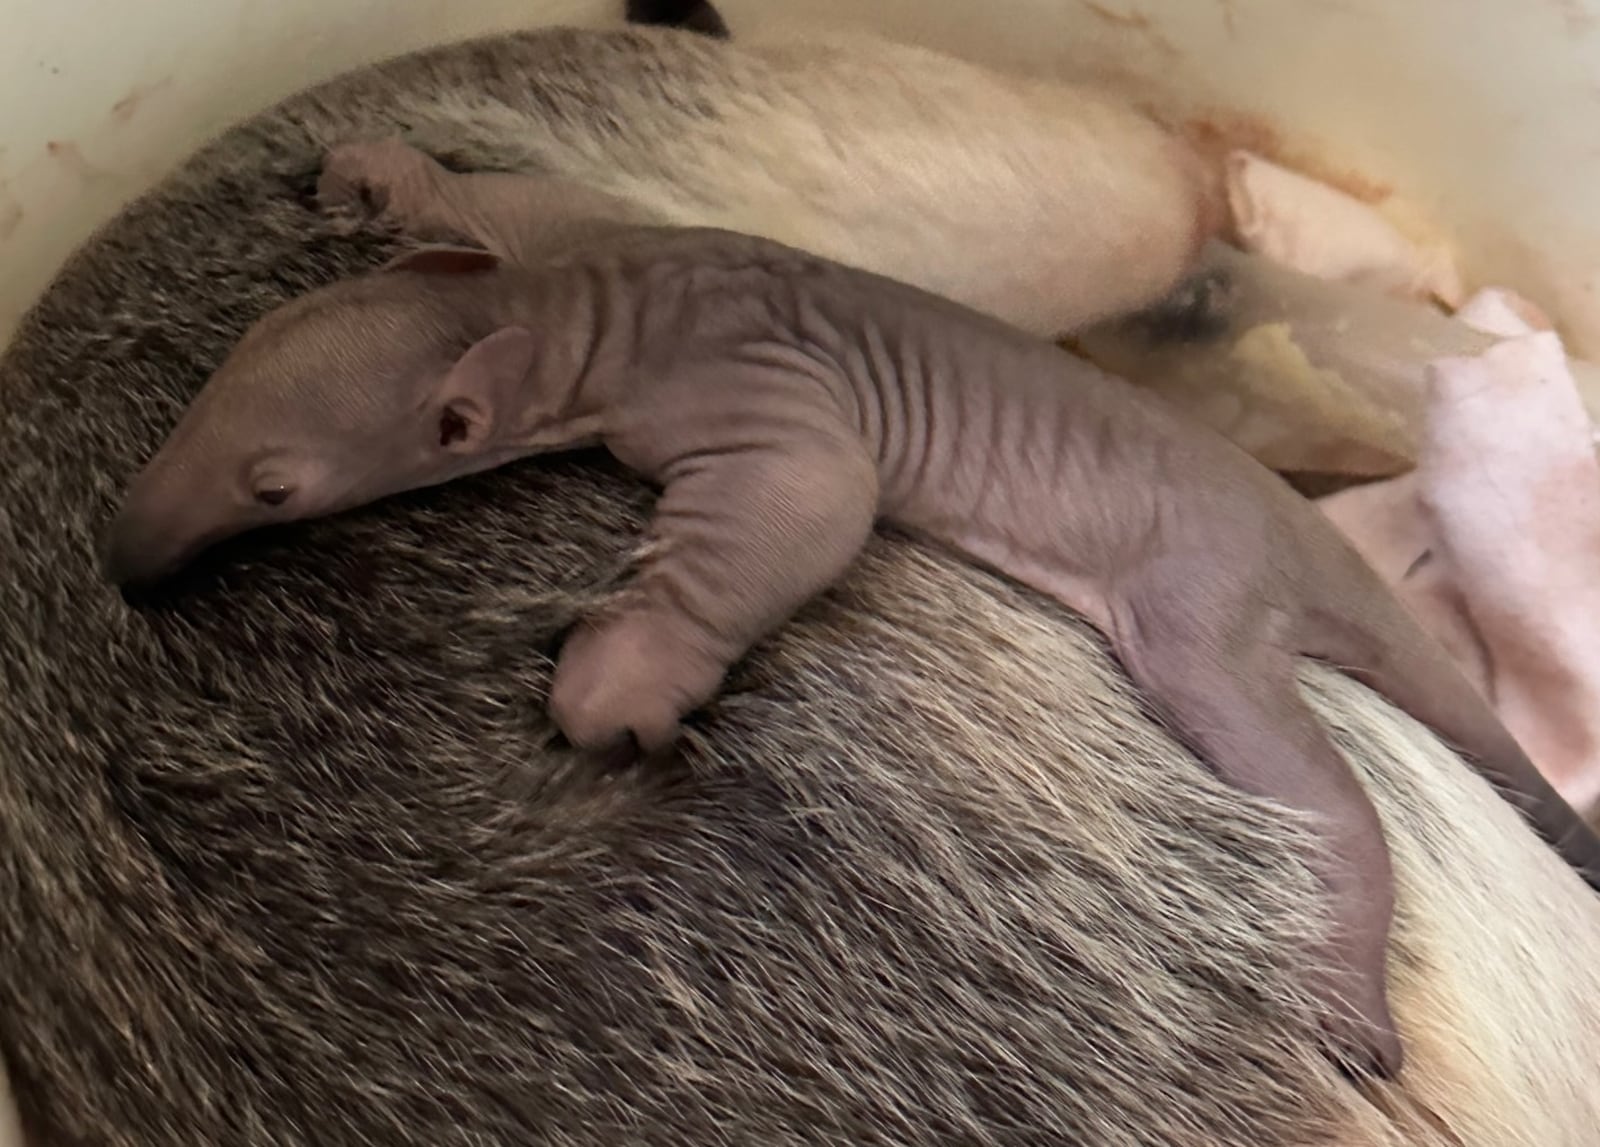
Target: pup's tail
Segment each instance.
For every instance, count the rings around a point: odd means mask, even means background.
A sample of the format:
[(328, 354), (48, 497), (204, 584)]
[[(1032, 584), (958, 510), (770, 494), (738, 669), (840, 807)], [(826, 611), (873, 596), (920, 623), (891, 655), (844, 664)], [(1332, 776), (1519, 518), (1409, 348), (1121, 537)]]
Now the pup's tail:
[(626, 20), (632, 24), (679, 28), (717, 39), (730, 39), (729, 31), (721, 15), (708, 0), (626, 0)]
[[(1516, 809), (1545, 841), (1594, 888), (1600, 891), (1600, 837), (1549, 783), (1445, 649), (1432, 638), (1363, 563), (1361, 574), (1375, 582), (1375, 592), (1365, 599), (1361, 617), (1321, 617), (1310, 624), (1301, 644), (1304, 652), (1324, 658), (1426, 726), (1459, 753)], [(1340, 557), (1362, 561), (1352, 553)]]

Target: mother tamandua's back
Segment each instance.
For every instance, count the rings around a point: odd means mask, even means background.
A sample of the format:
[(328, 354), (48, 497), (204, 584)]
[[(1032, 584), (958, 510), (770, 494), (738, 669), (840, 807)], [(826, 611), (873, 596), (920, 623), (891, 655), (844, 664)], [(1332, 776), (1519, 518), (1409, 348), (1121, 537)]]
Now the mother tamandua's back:
[(295, 109), (325, 146), (349, 138), (338, 126), (357, 105), (390, 109), (411, 142), (456, 166), (549, 172), (577, 179), (623, 198), (666, 223), (716, 227), (759, 235), (930, 289), (1048, 337), (1155, 302), (1177, 284), (1223, 216), (1203, 164), (1184, 141), (1117, 98), (1089, 87), (1041, 78), (1013, 76), (920, 47), (858, 36), (743, 45), (671, 29), (637, 28), (608, 34), (560, 28), (454, 45), (405, 56), (315, 92)]
[[(406, 124), (447, 140), (454, 116), (480, 157), (517, 153), (528, 122), (481, 114), (494, 103), (465, 69), (448, 105), (358, 81), (273, 112), (224, 140), (119, 220), (64, 273), (0, 366), (0, 883), (0, 1048), (37, 1145), (632, 1143), (1042, 1143), (1231, 1147), (1590, 1147), (1600, 1112), (1600, 905), (1462, 763), (1356, 685), (1308, 674), (1313, 699), (1362, 768), (1395, 850), (1401, 906), (1390, 969), (1399, 1022), (1414, 1046), (1402, 1081), (1362, 1094), (1335, 1076), (1316, 1049), (1309, 1005), (1295, 990), (1297, 945), (1318, 923), (1318, 900), (1283, 816), (1226, 790), (1162, 734), (1083, 626), (960, 562), (881, 538), (854, 578), (759, 652), (694, 738), (694, 770), (589, 772), (554, 745), (538, 706), (557, 632), (609, 586), (650, 503), (646, 491), (587, 465), (527, 468), (328, 522), (200, 587), (180, 609), (135, 616), (98, 584), (92, 546), (116, 490), (252, 319), (290, 294), (380, 261), (394, 249), (367, 228), (350, 237), (295, 199), (314, 182), (324, 150), (305, 125), (365, 136)], [(536, 46), (569, 43), (564, 35), (482, 48), (482, 73), (521, 70), (527, 87), (576, 85), (622, 41), (600, 36), (578, 65)], [(590, 114), (562, 127), (601, 167), (621, 125)]]

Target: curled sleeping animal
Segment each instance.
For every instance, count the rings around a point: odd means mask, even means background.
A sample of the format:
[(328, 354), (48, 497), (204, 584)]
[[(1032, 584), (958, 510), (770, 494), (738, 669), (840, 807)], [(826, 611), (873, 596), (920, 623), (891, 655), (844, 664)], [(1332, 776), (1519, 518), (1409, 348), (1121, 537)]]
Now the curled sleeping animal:
[[(335, 79), (229, 131), (114, 220), (61, 272), (0, 363), (0, 975), (0, 1049), (31, 1144), (282, 1147), (684, 1144), (1012, 1147), (1054, 1140), (1094, 1147), (1587, 1147), (1600, 1120), (1600, 901), (1424, 728), (1340, 674), (1302, 662), (1303, 691), (1378, 803), (1398, 881), (1388, 985), (1408, 1057), (1400, 1080), (1367, 1088), (1343, 1081), (1315, 1051), (1317, 1003), (1305, 994), (1304, 942), (1326, 927), (1302, 822), (1209, 776), (1143, 707), (1088, 626), (1050, 600), (904, 535), (876, 533), (851, 575), (743, 659), (661, 767), (618, 770), (562, 744), (542, 705), (563, 632), (624, 585), (650, 491), (596, 452), (515, 467), (287, 528), (295, 546), (250, 534), (194, 567), (160, 607), (132, 610), (97, 584), (91, 544), (117, 491), (256, 317), (310, 287), (371, 269), (397, 251), (382, 229), (306, 209), (328, 143), (406, 130), (465, 166), (633, 179), (639, 197), (672, 204), (683, 177), (734, 200), (746, 122), (774, 135), (776, 171), (832, 170), (826, 97), (770, 100), (729, 80), (755, 57), (646, 33), (549, 31), (452, 46)], [(968, 226), (1006, 236), (1008, 200), (1048, 194), (984, 148), (1018, 136), (995, 131), (938, 153), (972, 168), (878, 168), (854, 237), (870, 252), (938, 178), (996, 173), (995, 197)], [(859, 99), (920, 81), (857, 47)], [(940, 108), (911, 101), (899, 145), (938, 149)], [(718, 159), (686, 175), (660, 157), (695, 126)], [(1037, 235), (1019, 258), (1071, 263)], [(852, 184), (834, 183), (825, 203), (849, 208)]]
[[(1600, 843), (1541, 777), (1458, 671), (1311, 505), (1222, 437), (1039, 339), (925, 291), (749, 235), (614, 223), (606, 199), (591, 204), (538, 176), (452, 175), (402, 143), (345, 146), (329, 158), (321, 191), (329, 202), (377, 201), (399, 225), (474, 239), (483, 246), (422, 249), (378, 272), (312, 292), (261, 319), (203, 388), (164, 446), (134, 480), (105, 538), (104, 570), (119, 585), (159, 582), (216, 541), (259, 526), (322, 516), (536, 455), (597, 444), (663, 490), (650, 526), (651, 556), (622, 603), (576, 630), (564, 645), (550, 694), (551, 714), (574, 745), (602, 749), (630, 737), (649, 752), (671, 744), (683, 716), (714, 696), (731, 664), (849, 569), (878, 519), (940, 541), (1089, 617), (1177, 734), (1235, 786), (1313, 815), (1325, 844), (1319, 870), (1337, 920), (1314, 971), (1338, 1058), (1391, 1073), (1402, 1059), (1383, 987), (1392, 893), (1387, 851), (1373, 807), (1296, 690), (1294, 655), (1321, 656), (1373, 687), (1467, 752), (1569, 861), (1600, 881)], [(547, 203), (561, 202), (584, 242), (564, 251), (537, 238)]]

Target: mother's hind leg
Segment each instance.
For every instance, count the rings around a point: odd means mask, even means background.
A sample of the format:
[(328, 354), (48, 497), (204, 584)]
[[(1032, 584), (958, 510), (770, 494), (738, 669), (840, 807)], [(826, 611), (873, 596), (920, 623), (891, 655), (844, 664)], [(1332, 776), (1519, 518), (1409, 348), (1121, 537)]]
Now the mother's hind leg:
[(1403, 1051), (1388, 1007), (1385, 981), (1387, 942), (1394, 904), (1391, 863), (1376, 810), (1298, 690), (1293, 656), (1258, 638), (1243, 640), (1196, 624), (1197, 612), (1173, 603), (1164, 609), (1131, 610), (1117, 627), (1116, 650), (1128, 672), (1172, 730), (1226, 782), (1252, 795), (1268, 798), (1310, 815), (1323, 846), (1311, 862), (1332, 900), (1332, 931), (1316, 955), (1315, 989), (1327, 1008), (1324, 1024), (1338, 1058), (1350, 1066), (1392, 1075), (1400, 1066)]

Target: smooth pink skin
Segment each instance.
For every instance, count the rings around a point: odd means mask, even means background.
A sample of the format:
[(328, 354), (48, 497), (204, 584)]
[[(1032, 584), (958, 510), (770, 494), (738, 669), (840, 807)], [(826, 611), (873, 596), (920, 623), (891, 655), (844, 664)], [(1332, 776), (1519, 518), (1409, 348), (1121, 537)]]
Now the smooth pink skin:
[[(194, 536), (166, 530), (171, 474), (233, 474), (261, 438), (292, 444), (272, 465), (306, 479), (277, 517), (294, 518), (533, 454), (595, 442), (661, 489), (639, 573), (612, 608), (580, 628), (561, 650), (551, 695), (553, 717), (575, 745), (602, 749), (630, 736), (647, 750), (671, 741), (683, 716), (712, 698), (728, 667), (847, 571), (880, 519), (950, 547), (1080, 612), (1100, 628), (1154, 710), (1227, 783), (1305, 814), (1325, 845), (1308, 860), (1331, 894), (1332, 930), (1307, 963), (1335, 1055), (1368, 1071), (1397, 1071), (1402, 1051), (1386, 1001), (1385, 964), (1394, 888), (1381, 825), (1359, 782), (1297, 690), (1296, 656), (1327, 657), (1457, 743), (1577, 863), (1600, 863), (1600, 845), (1551, 790), (1458, 672), (1312, 506), (1226, 440), (1054, 346), (926, 292), (759, 239), (722, 232), (609, 226), (603, 199), (586, 220), (576, 191), (533, 177), (453, 177), (388, 144), (336, 152), (323, 190), (331, 199), (362, 187), (399, 225), (475, 240), (491, 251), (421, 253), (378, 275), (335, 285), (264, 320), (275, 332), (242, 343), (141, 477), (112, 530), (111, 554), (182, 554)], [(582, 243), (542, 243), (536, 221), (549, 208)], [(231, 510), (232, 496), (215, 501), (228, 529), (261, 520)]]

